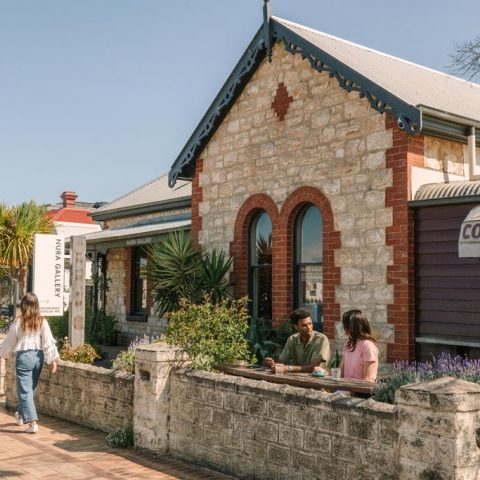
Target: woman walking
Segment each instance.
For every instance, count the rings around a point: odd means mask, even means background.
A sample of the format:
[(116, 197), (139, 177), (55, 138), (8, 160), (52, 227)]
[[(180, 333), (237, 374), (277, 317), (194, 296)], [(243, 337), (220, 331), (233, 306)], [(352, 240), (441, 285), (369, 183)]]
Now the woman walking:
[(43, 366), (44, 361), (50, 365), (52, 373), (56, 373), (59, 356), (57, 348), (48, 323), (40, 314), (39, 304), (37, 296), (32, 293), (26, 293), (21, 300), (21, 316), (12, 323), (6, 338), (0, 347), (0, 356), (6, 358), (14, 351), (16, 355), (16, 367), (17, 389), (19, 400), (19, 407), (15, 415), (17, 425), (28, 424), (25, 433), (38, 433), (38, 418), (34, 400), (35, 392)]

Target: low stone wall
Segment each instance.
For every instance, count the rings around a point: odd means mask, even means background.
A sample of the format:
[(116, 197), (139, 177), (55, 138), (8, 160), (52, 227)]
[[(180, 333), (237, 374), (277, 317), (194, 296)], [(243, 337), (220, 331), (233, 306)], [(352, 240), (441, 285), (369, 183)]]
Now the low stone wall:
[[(136, 354), (136, 376), (120, 374), (101, 368), (62, 362), (56, 375), (44, 369), (35, 402), (40, 412), (105, 431), (133, 422), (135, 446), (158, 453), (165, 453), (231, 474), (240, 479), (273, 480), (319, 480), (354, 479), (385, 480), (478, 480), (480, 476), (480, 385), (446, 377), (429, 382), (404, 386), (396, 394), (396, 405), (392, 405), (305, 389), (208, 372), (191, 371), (177, 368), (185, 358), (180, 350), (159, 344), (138, 347)], [(6, 380), (7, 406), (17, 408), (13, 361), (7, 361)]]
[(310, 478), (327, 479), (380, 478), (384, 480), (395, 478), (395, 452), (398, 447), (398, 435), (395, 429), (395, 408), (391, 405), (299, 388), (204, 372), (180, 372), (173, 375), (171, 389), (170, 420), (170, 453), (197, 463), (202, 463), (243, 478), (269, 479), (286, 478), (293, 480)]
[[(73, 422), (105, 432), (109, 432), (123, 425), (132, 424), (133, 418), (134, 376), (129, 374), (116, 372), (103, 368), (69, 362), (61, 361), (56, 374), (51, 374), (50, 369), (45, 364), (36, 393), (35, 401), (38, 412)], [(18, 405), (15, 380), (14, 357), (6, 362), (6, 404), (8, 408), (16, 409)]]
[(321, 480), (346, 479), (393, 480), (478, 480), (480, 476), (480, 385), (447, 377), (425, 383), (404, 386), (396, 394), (396, 405), (379, 403), (371, 399), (365, 400), (214, 373), (182, 370), (171, 371), (177, 364), (178, 351), (158, 344), (138, 348), (135, 390), (134, 432), (136, 445), (160, 453), (166, 453), (231, 474), (241, 479), (272, 480)]

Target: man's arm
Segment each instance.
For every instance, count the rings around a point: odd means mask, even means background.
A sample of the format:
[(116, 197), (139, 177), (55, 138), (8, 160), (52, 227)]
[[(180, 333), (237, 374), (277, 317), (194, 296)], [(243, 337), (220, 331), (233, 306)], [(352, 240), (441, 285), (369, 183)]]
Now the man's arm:
[[(291, 343), (290, 338), (292, 337), (289, 337), (283, 349), (278, 358), (278, 363), (286, 363), (291, 357)], [(275, 364), (275, 361), (270, 357), (266, 357), (264, 360), (265, 365), (271, 368), (273, 368)]]
[(292, 366), (286, 371), (295, 372), (305, 372), (309, 373), (313, 372), (314, 368), (318, 366), (325, 367), (330, 359), (330, 347), (328, 339), (326, 336), (323, 336), (321, 341), (319, 345), (319, 350), (317, 354), (313, 358), (312, 362), (309, 364), (301, 366)]

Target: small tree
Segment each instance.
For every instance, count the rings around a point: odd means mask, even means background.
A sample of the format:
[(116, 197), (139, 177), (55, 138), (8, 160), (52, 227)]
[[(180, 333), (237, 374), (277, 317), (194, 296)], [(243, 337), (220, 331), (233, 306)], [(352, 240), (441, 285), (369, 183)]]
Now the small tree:
[(249, 360), (251, 356), (246, 335), (248, 328), (248, 319), (247, 298), (237, 300), (223, 300), (218, 303), (214, 304), (207, 300), (200, 304), (182, 301), (179, 309), (169, 315), (169, 322), (165, 334), (165, 338), (168, 343), (182, 348), (188, 355), (192, 361), (192, 366), (197, 369), (212, 370), (216, 364), (231, 363), (235, 360)]
[(27, 265), (32, 261), (34, 239), (34, 234), (46, 234), (53, 233), (54, 229), (54, 225), (50, 220), (46, 218), (46, 207), (39, 205), (32, 201), (20, 203), (19, 205), (10, 207), (5, 204), (0, 204), (0, 264), (3, 270), (7, 272), (10, 277), (21, 282), (25, 277)]
[(480, 74), (480, 34), (475, 39), (464, 42), (456, 46), (455, 52), (451, 56), (452, 61), (450, 67), (452, 73), (457, 74), (471, 80)]

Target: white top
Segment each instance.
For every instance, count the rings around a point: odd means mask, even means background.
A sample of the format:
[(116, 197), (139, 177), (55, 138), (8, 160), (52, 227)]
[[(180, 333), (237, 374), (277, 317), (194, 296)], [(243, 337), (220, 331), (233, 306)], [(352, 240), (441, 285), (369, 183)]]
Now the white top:
[(56, 342), (51, 332), (48, 322), (44, 318), (39, 332), (24, 332), (20, 327), (20, 320), (18, 317), (12, 324), (9, 329), (8, 335), (0, 346), (0, 357), (6, 358), (13, 352), (28, 350), (43, 350), (46, 363), (49, 364), (60, 359), (59, 354), (56, 346)]

